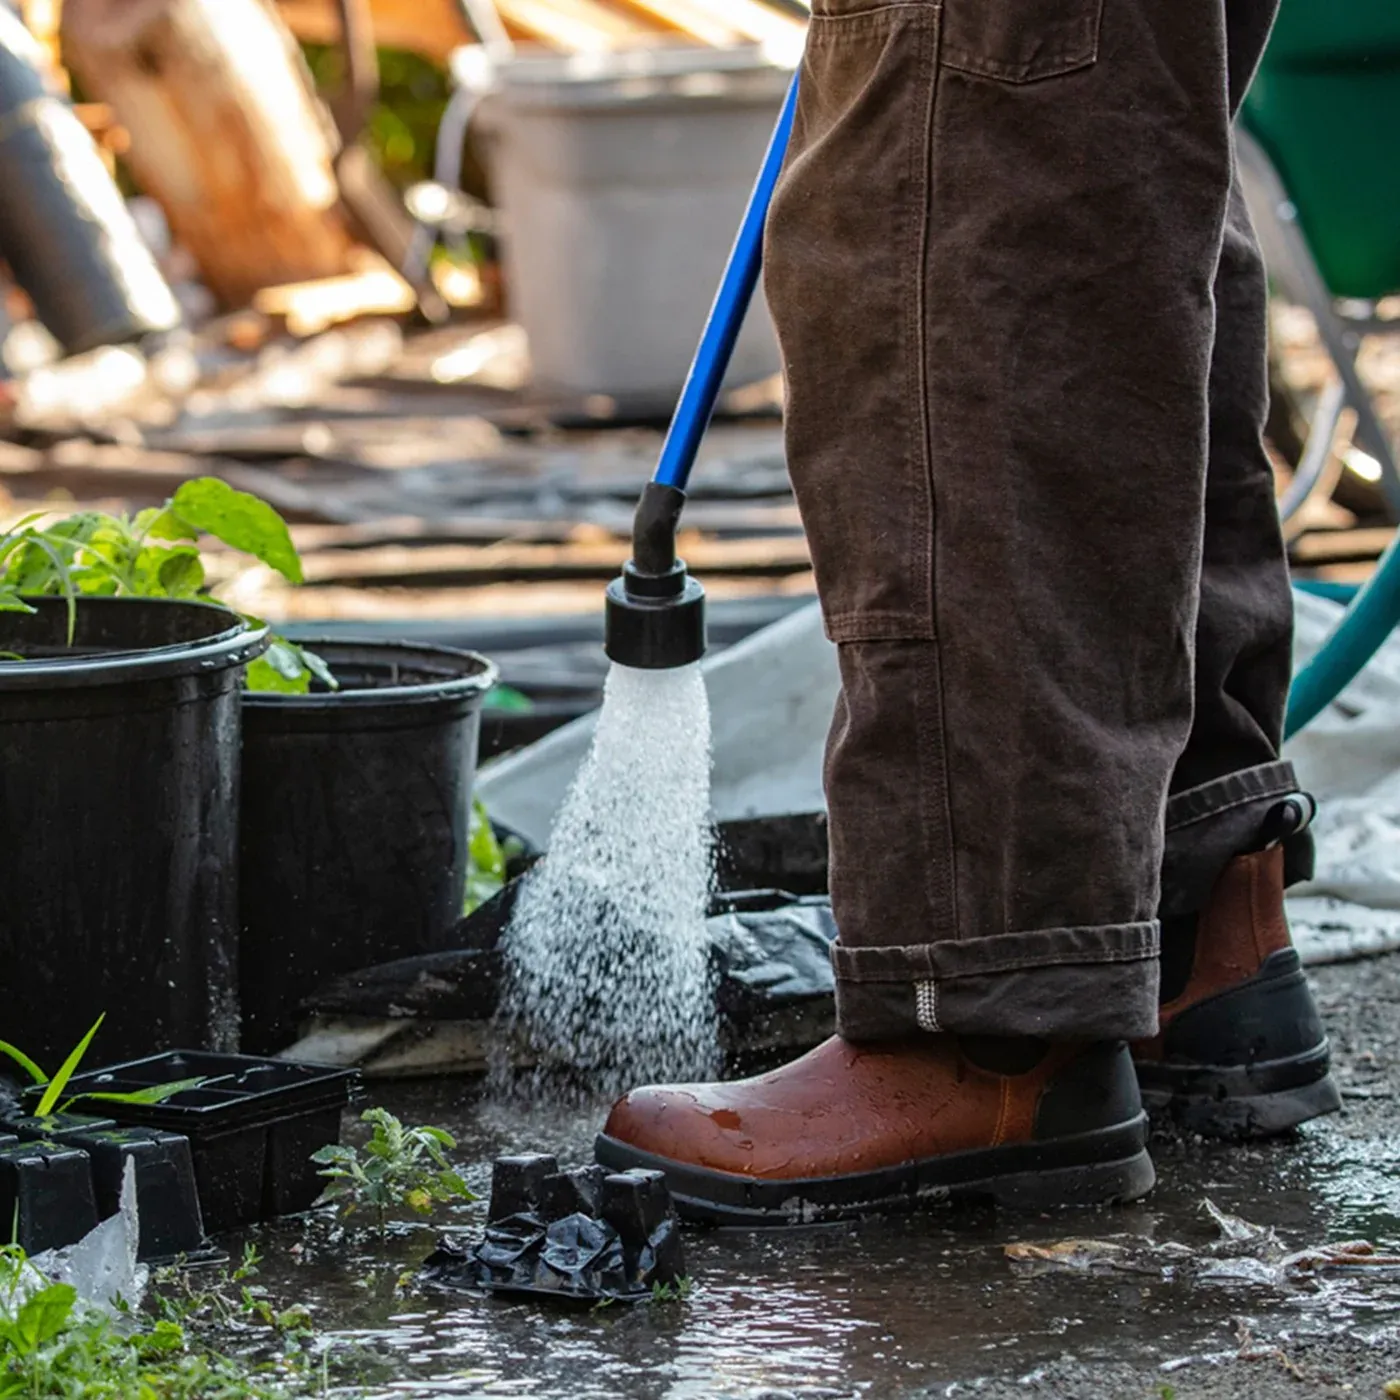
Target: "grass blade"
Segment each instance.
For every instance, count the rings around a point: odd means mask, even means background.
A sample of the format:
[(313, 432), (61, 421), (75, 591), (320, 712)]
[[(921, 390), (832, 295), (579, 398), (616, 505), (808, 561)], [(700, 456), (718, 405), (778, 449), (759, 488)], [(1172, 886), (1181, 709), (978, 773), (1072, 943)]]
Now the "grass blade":
[(207, 1081), (208, 1076), (197, 1076), (126, 1092), (108, 1091), (86, 1091), (75, 1094), (63, 1106), (62, 1111), (66, 1111), (71, 1104), (83, 1100), (92, 1100), (124, 1104), (147, 1105), (159, 1104), (180, 1093), (200, 1087)]
[(21, 1066), (36, 1084), (45, 1084), (49, 1081), (46, 1073), (31, 1059), (16, 1047), (0, 1039), (0, 1052), (7, 1056)]
[(52, 1113), (69, 1080), (81, 1061), (95, 1035), (105, 1019), (104, 1012), (69, 1055), (47, 1086), (36, 1110), (36, 1116), (45, 1117)]

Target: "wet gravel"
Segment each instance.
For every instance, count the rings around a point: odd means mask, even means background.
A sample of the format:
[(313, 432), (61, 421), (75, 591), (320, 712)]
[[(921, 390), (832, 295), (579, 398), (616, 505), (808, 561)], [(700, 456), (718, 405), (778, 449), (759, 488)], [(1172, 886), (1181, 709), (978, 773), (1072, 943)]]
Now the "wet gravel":
[[(1061, 1397), (1065, 1400), (1263, 1400), (1318, 1395), (1381, 1398), (1385, 1381), (1400, 1377), (1400, 1274), (1360, 1270), (1282, 1287), (1119, 1272), (1018, 1274), (1003, 1254), (1005, 1243), (1107, 1235), (1203, 1247), (1216, 1236), (1201, 1201), (1275, 1230), (1288, 1250), (1359, 1237), (1400, 1252), (1400, 955), (1315, 971), (1315, 983), (1332, 1035), (1346, 1111), (1284, 1140), (1242, 1148), (1160, 1135), (1153, 1140), (1160, 1185), (1143, 1204), (1111, 1210), (1028, 1217), (973, 1210), (786, 1233), (707, 1232), (686, 1237), (693, 1292), (686, 1302), (579, 1312), (434, 1291), (400, 1279), (431, 1247), (433, 1231), (405, 1222), (385, 1242), (321, 1216), (259, 1231), (266, 1281), (276, 1294), (308, 1302), (377, 1396), (505, 1395), (554, 1400), (922, 1400), (933, 1396)], [(597, 1117), (483, 1109), (459, 1081), (374, 1087), (373, 1097), (408, 1118), (444, 1124), (456, 1133), (474, 1185), (485, 1191), (491, 1157), (503, 1151), (550, 1150), (583, 1161)], [(449, 1228), (475, 1231), (482, 1206), (452, 1211)]]

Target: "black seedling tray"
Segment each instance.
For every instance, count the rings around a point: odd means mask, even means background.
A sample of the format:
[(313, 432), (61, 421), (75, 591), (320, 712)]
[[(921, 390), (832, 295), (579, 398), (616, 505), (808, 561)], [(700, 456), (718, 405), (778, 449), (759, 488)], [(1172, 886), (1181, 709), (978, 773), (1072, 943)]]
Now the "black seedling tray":
[(156, 1104), (101, 1102), (101, 1112), (119, 1123), (179, 1134), (189, 1140), (204, 1226), (212, 1234), (310, 1208), (325, 1186), (310, 1155), (322, 1146), (339, 1141), (341, 1113), (358, 1085), (358, 1071), (264, 1058), (207, 1052), (174, 1051), (76, 1076), (69, 1083), (69, 1092), (131, 1092), (178, 1080), (201, 1077), (203, 1084)]
[(496, 1158), (484, 1239), (467, 1250), (456, 1237), (444, 1238), (424, 1265), (424, 1277), (445, 1286), (542, 1297), (558, 1302), (637, 1301), (653, 1296), (655, 1286), (678, 1286), (686, 1274), (679, 1222), (662, 1172), (636, 1169), (616, 1174), (596, 1165), (561, 1172), (553, 1155), (534, 1154)]
[(0, 1138), (0, 1215), (6, 1235), (15, 1224), (14, 1240), (30, 1255), (75, 1243), (98, 1224), (90, 1160), (85, 1152), (63, 1144), (20, 1141), (10, 1137)]
[(193, 1159), (188, 1138), (158, 1129), (141, 1127), (120, 1127), (112, 1120), (65, 1114), (45, 1118), (13, 1117), (0, 1121), (0, 1127), (28, 1140), (41, 1140), (81, 1149), (90, 1157), (96, 1203), (101, 1219), (118, 1213), (125, 1162), (130, 1158), (134, 1164), (139, 1224), (139, 1259), (149, 1263), (202, 1255), (208, 1250), (196, 1185)]

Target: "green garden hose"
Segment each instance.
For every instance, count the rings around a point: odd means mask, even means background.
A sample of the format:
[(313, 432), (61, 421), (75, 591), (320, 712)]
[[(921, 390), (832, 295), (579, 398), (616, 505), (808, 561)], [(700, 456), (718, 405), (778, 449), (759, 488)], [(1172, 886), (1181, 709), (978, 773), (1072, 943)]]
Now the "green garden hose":
[[(1318, 715), (1364, 667), (1400, 620), (1400, 552), (1396, 552), (1400, 537), (1388, 547), (1370, 581), (1354, 594), (1342, 618), (1324, 645), (1295, 676), (1290, 690), (1284, 737), (1291, 737)], [(1338, 586), (1303, 585), (1306, 591), (1336, 598), (1345, 596)]]

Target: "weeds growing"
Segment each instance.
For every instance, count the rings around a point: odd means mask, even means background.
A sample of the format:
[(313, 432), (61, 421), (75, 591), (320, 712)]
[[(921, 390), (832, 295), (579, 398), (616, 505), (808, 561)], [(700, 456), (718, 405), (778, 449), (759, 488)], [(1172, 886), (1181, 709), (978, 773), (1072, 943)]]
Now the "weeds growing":
[(456, 1147), (455, 1139), (439, 1127), (407, 1126), (384, 1108), (371, 1108), (361, 1115), (362, 1121), (373, 1126), (372, 1136), (362, 1149), (334, 1143), (315, 1152), (311, 1159), (322, 1167), (320, 1174), (330, 1181), (322, 1199), (342, 1203), (346, 1216), (364, 1207), (374, 1210), (381, 1233), (390, 1209), (407, 1208), (422, 1216), (430, 1213), (434, 1205), (478, 1199), (447, 1160), (446, 1152)]
[[(329, 1350), (316, 1347), (304, 1309), (290, 1323), (245, 1282), (256, 1270), (255, 1254), (212, 1286), (192, 1288), (187, 1274), (173, 1272), (158, 1279), (158, 1286), (171, 1286), (174, 1292), (154, 1295), (150, 1313), (123, 1306), (113, 1314), (84, 1302), (70, 1285), (49, 1281), (30, 1263), (23, 1250), (14, 1245), (0, 1248), (0, 1400), (265, 1400), (326, 1395), (329, 1387)], [(206, 1333), (211, 1325), (224, 1327), (237, 1318), (267, 1329), (269, 1355), (251, 1360), (222, 1355)]]
[(73, 1104), (86, 1099), (119, 1103), (158, 1104), (181, 1092), (195, 1088), (205, 1082), (203, 1077), (188, 1078), (125, 1092), (83, 1091), (64, 1098), (64, 1092), (105, 1019), (104, 1012), (69, 1054), (59, 1069), (51, 1078), (26, 1054), (6, 1041), (0, 1041), (0, 1052), (21, 1067), (37, 1085), (43, 1085), (44, 1089), (33, 1115), (44, 1119), (55, 1113), (65, 1113)]

